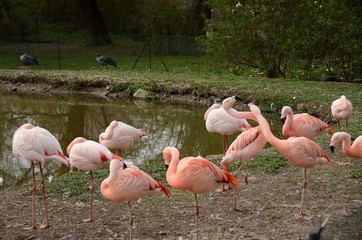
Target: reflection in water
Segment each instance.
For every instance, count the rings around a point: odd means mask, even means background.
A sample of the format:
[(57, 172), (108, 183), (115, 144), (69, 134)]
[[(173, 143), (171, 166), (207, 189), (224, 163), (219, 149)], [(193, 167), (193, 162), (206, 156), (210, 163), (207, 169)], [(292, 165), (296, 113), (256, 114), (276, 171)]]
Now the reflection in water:
[[(30, 163), (26, 160), (14, 157), (12, 153), (12, 135), (18, 127), (27, 122), (48, 129), (59, 141), (65, 153), (68, 144), (75, 138), (81, 136), (98, 142), (98, 135), (103, 132), (112, 120), (122, 121), (137, 128), (144, 129), (150, 136), (142, 142), (136, 142), (129, 148), (123, 151), (123, 158), (138, 164), (146, 162), (162, 161), (162, 150), (168, 146), (174, 146), (180, 149), (181, 156), (204, 156), (222, 153), (221, 137), (217, 134), (207, 132), (203, 118), (206, 108), (194, 108), (189, 106), (164, 104), (155, 102), (135, 101), (122, 99), (112, 100), (84, 95), (67, 94), (57, 95), (34, 95), (14, 93), (1, 93), (0, 98), (0, 147), (1, 156), (0, 167), (0, 175), (4, 180), (3, 187), (18, 185), (29, 181), (31, 176), (30, 169)], [(46, 175), (57, 175), (67, 172), (66, 166), (55, 163), (48, 163), (44, 170)], [(235, 137), (230, 137), (230, 143)]]

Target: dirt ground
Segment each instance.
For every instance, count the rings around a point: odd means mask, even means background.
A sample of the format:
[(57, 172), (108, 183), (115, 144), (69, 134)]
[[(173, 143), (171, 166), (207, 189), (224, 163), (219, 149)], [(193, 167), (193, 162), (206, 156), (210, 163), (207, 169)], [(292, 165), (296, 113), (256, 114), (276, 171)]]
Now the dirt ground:
[[(343, 166), (337, 165), (334, 160), (330, 166), (317, 167), (308, 171), (309, 181), (305, 199), (305, 217), (297, 220), (293, 215), (299, 211), (301, 196), (302, 171), (291, 166), (286, 167), (276, 172), (264, 172), (258, 169), (249, 169), (249, 185), (242, 183), (237, 194), (237, 205), (242, 211), (235, 211), (232, 206), (234, 195), (234, 191), (216, 192), (200, 196), (200, 218), (199, 231), (200, 239), (293, 239), (307, 239), (310, 233), (318, 230), (322, 222), (327, 218), (329, 219), (322, 233), (322, 239), (351, 240), (362, 239), (362, 230), (361, 226), (362, 216), (362, 189), (361, 178), (353, 178), (351, 173), (355, 170), (361, 171), (362, 163), (359, 159), (353, 159), (354, 165)], [(50, 227), (46, 229), (22, 230), (31, 223), (31, 189), (25, 186), (17, 189), (6, 189), (1, 191), (0, 220), (0, 239), (8, 240), (33, 239), (128, 239), (128, 212), (126, 203), (116, 203), (105, 200), (96, 188), (93, 207), (95, 221), (91, 223), (83, 223), (82, 219), (88, 217), (89, 208), (88, 203), (75, 198), (47, 198), (49, 211)], [(173, 194), (169, 200), (163, 195), (157, 195), (132, 203), (134, 220), (133, 233), (133, 239), (174, 239), (178, 240), (195, 239), (195, 218), (194, 197), (192, 193), (174, 190), (165, 183)], [(43, 222), (41, 198), (37, 198), (37, 214), (38, 224)], [(33, 91), (45, 91), (47, 87), (21, 86), (17, 85), (17, 92), (21, 88)], [(2, 89), (15, 91), (14, 86), (2, 84)], [(96, 90), (103, 94), (105, 90)], [(242, 180), (242, 176), (238, 176), (238, 180)], [(334, 154), (333, 159), (338, 158)]]
[[(293, 214), (298, 212), (300, 206), (302, 173), (300, 169), (289, 166), (273, 173), (265, 172), (255, 169), (249, 170), (249, 185), (242, 182), (237, 195), (237, 206), (241, 211), (234, 210), (233, 205), (234, 192), (230, 190), (223, 192), (214, 192), (200, 196), (200, 226), (199, 231), (200, 239), (308, 239), (309, 233), (318, 230), (322, 222), (327, 218), (329, 219), (322, 233), (322, 239), (344, 239), (354, 240), (362, 239), (362, 230), (360, 226), (362, 218), (361, 178), (352, 178), (350, 172), (354, 169), (361, 169), (362, 161), (355, 161), (353, 166), (341, 166), (334, 163), (328, 166), (317, 167), (309, 171), (309, 184), (306, 192), (305, 205), (305, 217), (301, 219), (296, 219)], [(128, 209), (126, 203), (116, 203), (105, 200), (96, 188), (94, 206), (94, 223), (83, 223), (81, 219), (89, 217), (89, 204), (73, 198), (47, 198), (51, 226), (47, 229), (21, 230), (31, 223), (31, 190), (27, 187), (22, 187), (16, 190), (10, 189), (1, 191), (1, 199), (0, 212), (3, 217), (0, 220), (0, 239), (128, 239)], [(195, 218), (194, 197), (192, 193), (174, 190), (164, 182), (171, 189), (172, 195), (170, 199), (161, 194), (143, 199), (137, 202), (132, 203), (134, 220), (133, 233), (133, 239), (195, 239)], [(43, 222), (41, 199), (39, 195), (37, 202), (37, 212), (38, 224)], [(238, 175), (238, 179), (242, 180), (243, 176)]]

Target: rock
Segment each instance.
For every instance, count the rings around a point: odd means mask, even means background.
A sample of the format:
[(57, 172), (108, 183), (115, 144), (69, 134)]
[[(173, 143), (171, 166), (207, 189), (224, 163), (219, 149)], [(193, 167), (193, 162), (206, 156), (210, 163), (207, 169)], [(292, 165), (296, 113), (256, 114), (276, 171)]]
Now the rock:
[(138, 89), (133, 95), (133, 97), (140, 98), (146, 98), (148, 94), (148, 93), (147, 91), (142, 89)]

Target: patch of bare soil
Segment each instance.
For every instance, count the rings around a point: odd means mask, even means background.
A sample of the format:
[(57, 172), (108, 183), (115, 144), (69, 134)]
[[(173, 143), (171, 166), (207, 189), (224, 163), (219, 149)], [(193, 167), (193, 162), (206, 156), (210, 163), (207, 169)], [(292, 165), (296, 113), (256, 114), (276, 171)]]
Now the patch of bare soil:
[[(249, 185), (242, 182), (237, 195), (237, 206), (243, 211), (234, 211), (233, 204), (234, 191), (230, 190), (223, 192), (214, 192), (200, 196), (200, 239), (308, 239), (309, 233), (318, 230), (322, 222), (329, 216), (329, 220), (322, 233), (322, 239), (358, 240), (362, 238), (362, 230), (360, 226), (362, 218), (361, 178), (352, 178), (350, 172), (355, 169), (361, 169), (362, 162), (356, 159), (353, 166), (341, 166), (334, 163), (328, 166), (319, 167), (309, 170), (309, 184), (306, 192), (305, 205), (305, 217), (297, 220), (294, 215), (300, 208), (302, 171), (291, 166), (286, 167), (275, 173), (266, 172), (256, 169), (249, 169)], [(126, 203), (109, 202), (100, 195), (99, 190), (95, 190), (94, 215), (95, 221), (91, 223), (83, 223), (82, 219), (87, 218), (89, 209), (88, 202), (83, 202), (75, 198), (48, 198), (49, 217), (51, 226), (47, 229), (21, 230), (31, 223), (31, 190), (26, 187), (22, 187), (18, 190), (10, 189), (1, 191), (0, 224), (0, 239), (128, 239), (128, 212)], [(170, 187), (172, 194), (170, 200), (161, 194), (132, 203), (134, 219), (134, 239), (196, 239), (195, 232), (195, 218), (194, 197), (192, 193), (174, 190)], [(41, 198), (38, 197), (37, 207), (38, 211), (38, 224), (43, 222)], [(242, 181), (243, 176), (237, 176)]]

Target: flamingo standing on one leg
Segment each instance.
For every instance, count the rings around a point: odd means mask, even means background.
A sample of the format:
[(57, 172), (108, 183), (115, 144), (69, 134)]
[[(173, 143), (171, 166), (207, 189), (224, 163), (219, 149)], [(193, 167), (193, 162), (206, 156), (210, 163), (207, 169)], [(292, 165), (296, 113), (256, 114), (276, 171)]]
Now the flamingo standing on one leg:
[(304, 198), (305, 190), (307, 186), (307, 169), (312, 167), (318, 164), (329, 164), (329, 159), (325, 152), (321, 149), (319, 145), (313, 141), (305, 137), (291, 137), (285, 140), (277, 139), (270, 130), (270, 126), (267, 120), (263, 117), (259, 108), (250, 101), (246, 101), (251, 111), (257, 119), (262, 129), (264, 135), (270, 144), (274, 146), (291, 164), (297, 167), (303, 168), (303, 176), (304, 180), (303, 187), (301, 208), (299, 214), (296, 215), (296, 217), (303, 217), (303, 210)]
[(118, 149), (120, 151), (125, 149), (129, 147), (133, 142), (137, 140), (141, 140), (142, 141), (146, 136), (147, 138), (147, 133), (143, 130), (142, 129), (138, 129), (125, 123), (116, 121), (112, 121), (105, 131), (99, 135), (99, 142), (103, 145), (112, 150)]
[[(331, 111), (333, 116), (337, 121), (339, 129), (339, 131), (342, 131), (341, 121), (345, 120), (346, 122), (346, 132), (348, 132), (348, 121), (351, 116), (353, 107), (351, 102), (347, 99), (345, 95), (343, 95), (338, 99), (334, 100), (331, 105)], [(343, 165), (344, 164), (341, 159), (341, 155), (342, 149), (339, 149), (338, 157), (339, 161), (339, 163)]]
[(297, 114), (293, 114), (293, 109), (289, 106), (283, 106), (281, 113), (281, 119), (283, 123), (282, 133), (285, 138), (294, 137), (300, 137), (302, 136), (307, 138), (312, 139), (319, 134), (324, 133), (329, 134), (331, 137), (335, 131), (333, 127), (321, 120), (317, 118), (306, 113)]
[[(331, 139), (330, 146), (331, 151), (334, 153), (334, 146), (342, 142), (342, 150), (347, 156), (355, 158), (359, 158), (362, 159), (362, 135), (357, 138), (354, 140), (352, 146), (351, 143), (351, 137), (348, 133), (344, 132), (336, 132), (332, 137)], [(352, 164), (350, 160), (349, 162), (344, 164)]]
[[(92, 172), (104, 165), (109, 163), (113, 159), (123, 160), (122, 158), (110, 152), (110, 150), (101, 144), (91, 140), (88, 140), (82, 137), (77, 137), (68, 145), (67, 150), (71, 166), (80, 169), (80, 170), (90, 172), (90, 217), (82, 221), (87, 222), (93, 222), (92, 213), (92, 195), (94, 191), (94, 185)], [(136, 168), (136, 166), (132, 166)]]
[[(226, 165), (227, 166), (234, 162), (241, 161), (247, 165), (248, 165), (252, 158), (258, 155), (262, 149), (263, 149), (267, 142), (266, 138), (264, 136), (260, 126), (258, 126), (247, 130), (247, 131), (240, 134), (234, 141), (230, 146), (222, 160), (221, 163), (222, 166)], [(244, 179), (245, 183), (248, 184), (248, 175), (246, 172)], [(234, 202), (234, 207), (237, 211), (236, 204), (236, 195), (235, 193)], [(236, 177), (240, 170), (241, 166), (235, 174)]]
[(345, 95), (342, 95), (340, 98), (333, 101), (331, 106), (331, 110), (333, 117), (337, 120), (339, 128), (339, 131), (341, 131), (341, 125), (340, 121), (345, 120), (346, 122), (346, 132), (348, 132), (348, 121), (352, 113), (352, 108), (353, 110), (352, 104), (346, 97)]
[(239, 119), (231, 116), (223, 109), (221, 104), (215, 103), (205, 112), (204, 117), (206, 128), (209, 132), (215, 132), (221, 134), (222, 138), (223, 146), (223, 154), (224, 156), (228, 148), (228, 141), (227, 136), (233, 134), (238, 131), (242, 132), (245, 129), (250, 129), (251, 125), (244, 119)]
[[(220, 165), (229, 165), (234, 162), (242, 161), (247, 165), (253, 158), (259, 154), (262, 149), (263, 149), (267, 142), (266, 138), (264, 136), (260, 126), (258, 126), (247, 130), (247, 131), (240, 134), (234, 141), (230, 146), (222, 160)], [(248, 183), (247, 174), (244, 179), (246, 184)], [(235, 175), (240, 171), (239, 167)]]
[(25, 229), (36, 229), (35, 208), (36, 186), (34, 167), (35, 162), (39, 164), (40, 173), (41, 177), (41, 185), (42, 195), (45, 217), (45, 223), (40, 226), (41, 229), (46, 228), (49, 226), (48, 214), (45, 195), (45, 187), (43, 174), (42, 165), (45, 165), (47, 161), (51, 160), (55, 160), (68, 166), (70, 166), (67, 157), (65, 157), (58, 141), (49, 131), (45, 129), (40, 127), (36, 127), (31, 124), (27, 123), (18, 128), (15, 132), (13, 136), (13, 140), (12, 147), (14, 155), (22, 157), (30, 161), (31, 165), (33, 181), (33, 185), (32, 189), (33, 193), (32, 200), (32, 223), (30, 227)]
[(197, 194), (205, 194), (220, 186), (224, 183), (229, 183), (236, 190), (238, 185), (241, 183), (232, 175), (226, 171), (221, 169), (207, 159), (200, 157), (186, 157), (180, 160), (179, 157), (179, 152), (177, 148), (173, 147), (166, 147), (163, 151), (163, 157), (168, 168), (166, 175), (166, 179), (169, 185), (176, 189), (189, 191), (193, 193), (195, 197), (196, 219), (196, 236), (198, 240), (198, 229), (199, 207)]
[(103, 181), (100, 187), (102, 195), (107, 199), (111, 201), (120, 202), (128, 202), (129, 218), (129, 223), (130, 239), (132, 239), (132, 230), (133, 220), (131, 212), (131, 201), (135, 201), (146, 196), (154, 195), (162, 191), (168, 198), (171, 195), (168, 189), (163, 185), (159, 182), (155, 180), (149, 175), (143, 171), (139, 169), (131, 168), (127, 168), (126, 164), (125, 164), (120, 161), (116, 160), (112, 160), (110, 163), (110, 172), (109, 177), (104, 180)]

